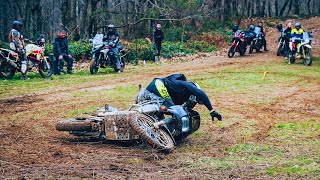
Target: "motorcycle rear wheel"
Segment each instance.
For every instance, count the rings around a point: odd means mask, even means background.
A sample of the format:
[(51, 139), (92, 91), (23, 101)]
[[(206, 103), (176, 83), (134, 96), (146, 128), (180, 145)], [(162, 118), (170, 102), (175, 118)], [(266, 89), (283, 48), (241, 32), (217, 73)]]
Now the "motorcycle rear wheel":
[(92, 59), (90, 62), (90, 73), (93, 74), (97, 74), (99, 69), (99, 64), (98, 66), (95, 59)]
[(1, 63), (0, 66), (0, 76), (1, 78), (10, 79), (15, 75), (16, 69), (10, 65), (6, 62), (5, 61)]
[(303, 62), (305, 66), (311, 66), (312, 62), (312, 57), (310, 49), (307, 49), (306, 47), (305, 52), (305, 57), (307, 57), (303, 59)]
[(56, 123), (56, 130), (61, 131), (92, 131), (91, 121), (86, 119), (69, 119), (71, 120), (66, 120), (60, 121)]
[(153, 125), (154, 123), (153, 118), (144, 114), (138, 114), (130, 123), (135, 132), (139, 135), (140, 135), (142, 139), (146, 140), (146, 141), (152, 148), (165, 152), (171, 152), (174, 148), (174, 142), (170, 135), (163, 129), (161, 128), (156, 129)]
[(41, 77), (46, 78), (51, 77), (53, 73), (53, 62), (50, 58), (46, 58), (42, 60), (39, 66), (38, 70), (41, 76)]
[(235, 47), (236, 46), (232, 45), (229, 50), (228, 53), (228, 57), (231, 58), (234, 56), (235, 52)]

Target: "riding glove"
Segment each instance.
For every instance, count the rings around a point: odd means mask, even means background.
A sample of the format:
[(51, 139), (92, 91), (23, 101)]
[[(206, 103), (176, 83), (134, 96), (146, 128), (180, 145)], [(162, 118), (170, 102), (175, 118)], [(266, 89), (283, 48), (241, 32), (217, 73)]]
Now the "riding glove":
[(212, 121), (214, 121), (214, 117), (216, 117), (220, 122), (222, 120), (222, 116), (217, 112), (216, 111), (212, 111), (211, 113), (210, 111), (211, 118), (212, 116)]

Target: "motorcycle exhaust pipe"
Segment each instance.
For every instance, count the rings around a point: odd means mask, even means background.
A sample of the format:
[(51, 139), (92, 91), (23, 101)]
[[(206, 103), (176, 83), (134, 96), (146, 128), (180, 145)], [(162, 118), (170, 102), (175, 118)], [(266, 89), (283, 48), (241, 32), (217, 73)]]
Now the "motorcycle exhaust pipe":
[(18, 69), (18, 67), (16, 63), (12, 60), (10, 58), (6, 58), (8, 64), (12, 66), (17, 69)]

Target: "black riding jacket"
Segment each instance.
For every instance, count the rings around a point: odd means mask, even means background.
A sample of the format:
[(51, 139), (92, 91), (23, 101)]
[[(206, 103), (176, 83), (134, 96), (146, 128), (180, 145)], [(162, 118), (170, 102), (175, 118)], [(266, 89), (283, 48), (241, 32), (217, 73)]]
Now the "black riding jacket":
[(157, 43), (161, 43), (163, 41), (164, 37), (163, 33), (161, 29), (155, 29), (154, 32), (154, 42)]
[(68, 55), (70, 54), (69, 49), (67, 37), (63, 38), (62, 38), (59, 36), (55, 38), (54, 43), (54, 52), (55, 56), (64, 55)]
[[(200, 89), (198, 89), (196, 85), (194, 83), (186, 81), (181, 80), (177, 80), (170, 78), (159, 78), (164, 84), (167, 89), (171, 99), (165, 99), (168, 103), (172, 100), (174, 104), (170, 104), (173, 105), (181, 105), (188, 100), (191, 95), (195, 95), (198, 102), (202, 102), (210, 111), (213, 109), (210, 101), (208, 97), (205, 93), (205, 92)], [(154, 82), (156, 79), (154, 81), (150, 83), (148, 87), (146, 89), (151, 92), (161, 97), (161, 96), (156, 87)]]

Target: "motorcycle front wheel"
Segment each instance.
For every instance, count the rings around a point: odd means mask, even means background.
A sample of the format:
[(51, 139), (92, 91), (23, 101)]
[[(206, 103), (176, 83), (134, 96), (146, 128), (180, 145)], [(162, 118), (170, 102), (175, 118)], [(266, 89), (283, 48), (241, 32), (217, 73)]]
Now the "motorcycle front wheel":
[(304, 65), (307, 66), (311, 66), (312, 62), (312, 59), (311, 50), (307, 48), (305, 48), (305, 58), (303, 60)]
[(289, 54), (289, 57), (288, 58), (289, 64), (294, 64), (295, 62), (295, 53), (291, 51)]
[(1, 61), (0, 68), (0, 76), (1, 78), (10, 79), (15, 75), (16, 70), (13, 66), (9, 65), (7, 62), (6, 63), (4, 59), (2, 63)]
[(90, 73), (93, 74), (97, 74), (99, 69), (99, 65), (95, 59), (92, 59), (90, 62)]
[(235, 52), (235, 47), (236, 46), (232, 45), (229, 50), (228, 53), (228, 57), (231, 58), (234, 56)]
[(40, 62), (40, 64), (38, 68), (39, 74), (40, 72), (41, 77), (46, 78), (51, 77), (53, 73), (53, 62), (50, 58), (46, 57)]
[(153, 148), (162, 151), (167, 152), (171, 152), (174, 148), (174, 142), (170, 135), (164, 129), (160, 128), (156, 128), (152, 125), (154, 124), (153, 118), (144, 114), (138, 114), (130, 123), (135, 132)]
[[(125, 61), (124, 57), (120, 57), (120, 68), (121, 66), (120, 71), (123, 72), (124, 71), (125, 65)], [(117, 71), (116, 67), (115, 70), (116, 71)]]
[(275, 55), (280, 56), (281, 56), (282, 49), (282, 45), (279, 45), (277, 49), (277, 54)]

